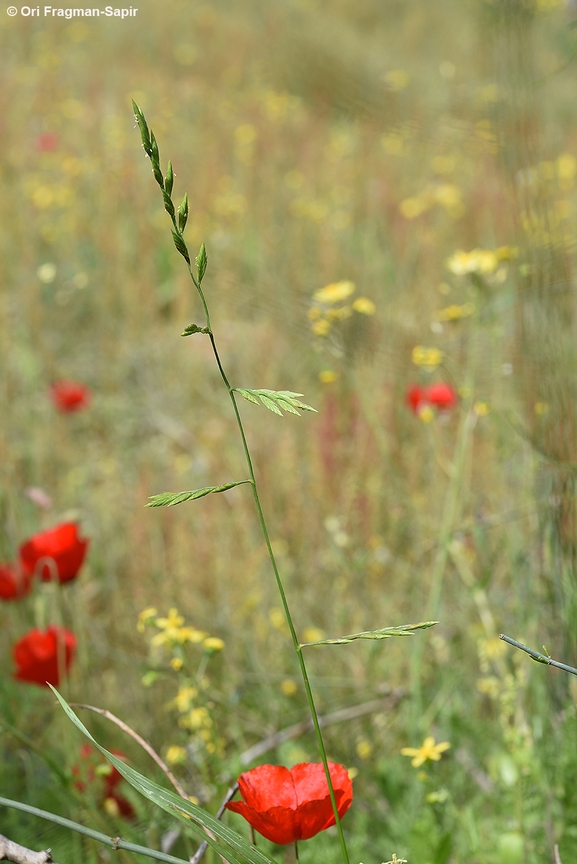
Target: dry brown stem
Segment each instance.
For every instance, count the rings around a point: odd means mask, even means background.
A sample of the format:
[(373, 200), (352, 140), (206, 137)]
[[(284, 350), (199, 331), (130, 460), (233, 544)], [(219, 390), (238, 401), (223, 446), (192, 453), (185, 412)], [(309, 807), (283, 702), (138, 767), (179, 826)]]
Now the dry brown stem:
[(4, 860), (18, 864), (55, 864), (54, 859), (52, 858), (50, 849), (39, 852), (35, 852), (12, 841), (0, 834), (0, 860)]

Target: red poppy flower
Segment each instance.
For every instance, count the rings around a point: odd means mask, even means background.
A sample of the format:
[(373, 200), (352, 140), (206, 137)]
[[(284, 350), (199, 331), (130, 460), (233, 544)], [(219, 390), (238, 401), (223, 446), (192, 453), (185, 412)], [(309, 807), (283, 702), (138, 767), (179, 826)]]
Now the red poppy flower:
[(49, 389), (51, 398), (57, 410), (61, 413), (73, 413), (81, 410), (85, 408), (90, 404), (91, 398), (91, 393), (88, 387), (82, 383), (69, 380), (61, 380), (51, 385)]
[(20, 639), (13, 647), (13, 656), (17, 667), (13, 677), (18, 680), (45, 686), (49, 683), (55, 686), (59, 685), (62, 673), (68, 673), (76, 650), (76, 638), (72, 632), (64, 628), (49, 626), (45, 632), (38, 629), (31, 630)]
[(55, 133), (47, 132), (39, 135), (36, 140), (36, 145), (39, 152), (50, 152), (56, 149), (58, 145), (58, 137)]
[(0, 566), (0, 599), (9, 601), (21, 599), (29, 594), (32, 584), (33, 573), (18, 564), (4, 564)]
[(427, 404), (426, 393), (427, 388), (419, 385), (412, 385), (407, 389), (406, 398), (406, 403), (414, 413), (418, 413), (419, 406)]
[[(238, 779), (240, 793), (245, 798), (243, 802), (228, 802), (227, 808), (242, 815), (255, 830), (279, 846), (311, 838), (321, 831), (335, 824), (335, 820), (323, 764), (301, 763), (289, 769), (283, 766), (263, 765), (242, 774)], [(344, 766), (328, 762), (335, 795), (339, 817), (343, 816), (352, 803), (352, 783)]]
[(458, 396), (454, 388), (449, 384), (442, 382), (428, 386), (412, 385), (407, 389), (406, 398), (406, 402), (413, 412), (418, 413), (423, 408), (429, 406), (441, 411), (447, 411), (453, 409), (458, 403)]
[(23, 568), (40, 576), (43, 581), (52, 581), (57, 574), (58, 581), (63, 584), (72, 580), (76, 577), (83, 563), (89, 543), (89, 539), (81, 539), (78, 535), (78, 525), (73, 522), (61, 524), (51, 529), (34, 535), (20, 546), (20, 558)]
[(431, 405), (439, 410), (450, 410), (458, 405), (458, 396), (454, 388), (449, 384), (442, 382), (429, 386), (427, 396), (428, 401)]

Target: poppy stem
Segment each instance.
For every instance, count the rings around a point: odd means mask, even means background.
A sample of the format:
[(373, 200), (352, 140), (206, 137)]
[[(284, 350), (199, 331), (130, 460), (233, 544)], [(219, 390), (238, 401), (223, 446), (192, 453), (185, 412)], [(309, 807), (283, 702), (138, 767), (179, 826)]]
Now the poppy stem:
[(295, 852), (295, 861), (299, 864), (298, 844), (298, 840), (294, 842)]

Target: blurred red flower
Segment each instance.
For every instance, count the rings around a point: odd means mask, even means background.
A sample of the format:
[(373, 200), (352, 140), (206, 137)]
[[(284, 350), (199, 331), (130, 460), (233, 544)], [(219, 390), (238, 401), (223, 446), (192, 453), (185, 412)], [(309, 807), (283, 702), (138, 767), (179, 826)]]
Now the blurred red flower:
[[(243, 802), (230, 802), (226, 805), (228, 809), (241, 814), (255, 830), (271, 841), (279, 845), (289, 844), (299, 840), (309, 839), (335, 823), (325, 772), (322, 764), (300, 763), (289, 769), (283, 766), (263, 765), (242, 774), (238, 779), (240, 793), (245, 798)], [(343, 816), (352, 803), (352, 784), (348, 772), (343, 766), (329, 762), (330, 775), (334, 789), (339, 817)]]
[(51, 529), (34, 535), (20, 546), (20, 560), (24, 569), (41, 577), (42, 581), (52, 581), (57, 576), (59, 582), (63, 584), (72, 580), (76, 577), (83, 563), (89, 543), (89, 539), (81, 539), (78, 535), (78, 525), (73, 522), (61, 524)]
[[(126, 818), (134, 818), (136, 814), (132, 805), (123, 795), (118, 792), (117, 787), (124, 779), (118, 770), (101, 756), (90, 744), (84, 744), (80, 749), (81, 762), (72, 766), (72, 773), (75, 779), (73, 784), (80, 792), (84, 792), (88, 786), (95, 790), (103, 808), (112, 815), (120, 815)], [(123, 761), (128, 762), (127, 758), (123, 752), (118, 750), (110, 750), (113, 754)]]
[(69, 630), (55, 626), (49, 626), (45, 632), (34, 628), (23, 636), (13, 647), (13, 656), (17, 667), (13, 677), (18, 680), (43, 686), (48, 683), (58, 687), (63, 673), (68, 673), (74, 657), (77, 643), (75, 635)]
[(8, 601), (21, 599), (29, 594), (32, 586), (33, 571), (32, 573), (17, 563), (13, 564), (4, 564), (0, 565), (0, 599)]
[(428, 386), (414, 385), (409, 386), (406, 393), (406, 403), (414, 413), (418, 413), (423, 407), (431, 407), (441, 411), (447, 411), (453, 409), (458, 403), (458, 395), (452, 385), (442, 382)]
[(73, 413), (84, 409), (91, 403), (91, 392), (87, 386), (79, 382), (68, 380), (62, 380), (56, 382), (50, 386), (49, 390), (51, 399), (57, 410), (61, 413)]
[(39, 135), (36, 140), (36, 146), (39, 152), (50, 152), (56, 149), (58, 145), (58, 136), (54, 133), (46, 132)]
[(431, 385), (428, 389), (428, 401), (431, 405), (439, 410), (450, 410), (458, 405), (458, 396), (454, 388), (449, 384), (443, 382)]

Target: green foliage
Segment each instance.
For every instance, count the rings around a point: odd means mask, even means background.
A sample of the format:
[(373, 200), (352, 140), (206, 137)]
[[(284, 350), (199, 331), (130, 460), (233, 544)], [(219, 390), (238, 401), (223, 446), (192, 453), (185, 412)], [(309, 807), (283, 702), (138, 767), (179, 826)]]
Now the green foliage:
[(192, 335), (198, 333), (207, 334), (211, 331), (206, 327), (201, 327), (193, 323), (187, 326), (181, 335), (186, 336)]
[(282, 410), (300, 416), (300, 412), (296, 408), (317, 413), (316, 409), (302, 402), (297, 398), (304, 394), (287, 391), (276, 391), (265, 389), (260, 389), (234, 388), (234, 392), (237, 392), (250, 402), (258, 405), (260, 403), (277, 415), (282, 416)]
[(395, 636), (411, 636), (415, 630), (427, 629), (439, 623), (438, 621), (431, 621), (410, 625), (403, 625), (367, 631), (332, 639), (326, 639), (305, 643), (301, 643), (301, 647), (310, 647), (316, 645), (322, 645), (345, 644), (357, 640), (380, 640), (394, 637)]
[(202, 242), (199, 253), (196, 259), (197, 275), (197, 280), (199, 285), (201, 284), (205, 274), (207, 266), (208, 260), (205, 246)]
[(147, 507), (175, 506), (186, 501), (199, 499), (209, 494), (223, 492), (240, 485), (253, 482), (250, 480), (244, 480), (229, 483), (219, 486), (214, 486), (204, 487), (196, 490), (177, 493), (162, 493), (151, 497)]

